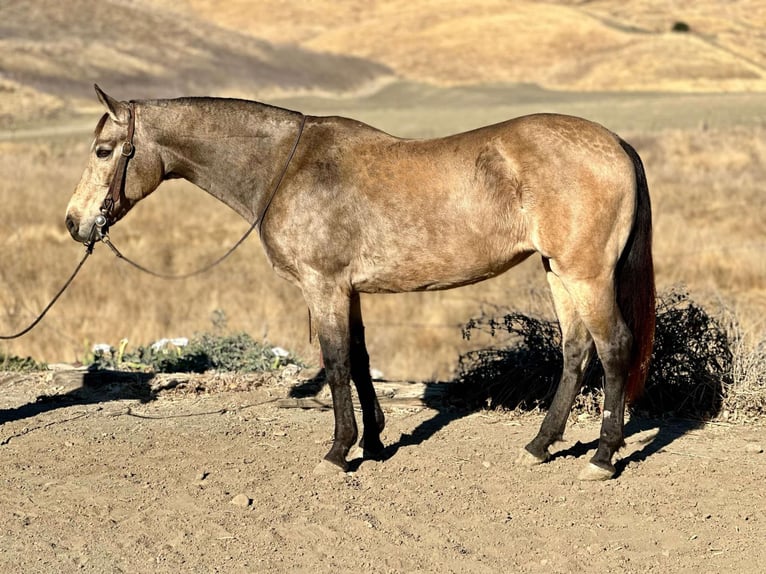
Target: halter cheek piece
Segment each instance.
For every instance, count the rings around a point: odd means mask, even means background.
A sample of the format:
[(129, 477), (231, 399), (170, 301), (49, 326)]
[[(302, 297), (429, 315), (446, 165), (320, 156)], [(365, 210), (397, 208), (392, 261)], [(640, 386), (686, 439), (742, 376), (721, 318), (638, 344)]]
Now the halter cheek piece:
[(126, 178), (128, 163), (135, 151), (133, 140), (135, 128), (135, 109), (133, 101), (128, 103), (128, 130), (126, 140), (122, 143), (116, 169), (107, 192), (100, 209), (100, 214), (96, 217), (94, 232), (98, 241), (108, 236), (108, 227), (116, 221), (114, 210), (122, 195)]

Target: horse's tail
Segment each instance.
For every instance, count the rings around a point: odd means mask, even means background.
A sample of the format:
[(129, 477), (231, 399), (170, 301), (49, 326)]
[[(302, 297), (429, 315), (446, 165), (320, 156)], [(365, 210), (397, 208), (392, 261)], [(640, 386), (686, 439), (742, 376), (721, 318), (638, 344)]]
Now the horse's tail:
[(626, 397), (629, 404), (641, 395), (647, 375), (653, 347), (655, 328), (655, 287), (652, 251), (652, 223), (650, 199), (644, 166), (637, 152), (627, 142), (621, 141), (621, 145), (634, 164), (636, 181), (636, 210), (632, 229), (629, 238), (618, 263), (616, 279), (617, 299), (620, 310), (633, 336), (633, 340), (626, 387)]

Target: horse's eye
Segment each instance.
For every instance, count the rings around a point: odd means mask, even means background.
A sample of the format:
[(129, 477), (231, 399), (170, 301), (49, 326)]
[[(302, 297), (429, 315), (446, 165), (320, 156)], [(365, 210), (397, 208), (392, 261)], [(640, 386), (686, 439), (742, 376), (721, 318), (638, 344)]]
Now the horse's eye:
[(112, 150), (108, 148), (100, 148), (96, 150), (96, 156), (99, 158), (104, 159), (110, 157), (112, 153)]

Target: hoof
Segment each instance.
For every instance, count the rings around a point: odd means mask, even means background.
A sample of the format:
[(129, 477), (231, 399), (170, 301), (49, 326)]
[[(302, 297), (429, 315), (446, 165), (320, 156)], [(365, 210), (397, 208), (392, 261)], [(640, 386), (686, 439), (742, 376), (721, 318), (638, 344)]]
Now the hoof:
[(380, 438), (376, 436), (372, 438), (368, 437), (364, 437), (359, 443), (359, 448), (363, 450), (365, 458), (379, 459), (385, 448)]
[(591, 463), (590, 463), (579, 473), (578, 479), (584, 481), (602, 481), (611, 479), (615, 474), (616, 471), (614, 467), (606, 468)]
[(537, 465), (541, 464), (547, 461), (550, 456), (546, 451), (545, 455), (541, 458), (537, 457), (531, 453), (525, 448), (521, 448), (518, 456), (516, 460), (516, 464), (525, 467), (530, 468)]
[(330, 460), (324, 459), (313, 469), (313, 474), (319, 476), (334, 476), (343, 475), (347, 469), (329, 461)]

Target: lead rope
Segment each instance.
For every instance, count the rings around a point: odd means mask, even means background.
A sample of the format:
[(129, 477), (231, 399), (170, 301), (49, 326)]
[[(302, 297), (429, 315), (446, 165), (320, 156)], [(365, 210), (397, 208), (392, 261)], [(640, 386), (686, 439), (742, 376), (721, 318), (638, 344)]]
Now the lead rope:
[(306, 122), (306, 116), (301, 113), (302, 119), (294, 144), (270, 196), (261, 214), (251, 225), (235, 244), (222, 255), (212, 262), (200, 268), (190, 272), (179, 274), (169, 274), (152, 270), (134, 261), (122, 254), (110, 240), (108, 233), (102, 235), (101, 240), (109, 247), (116, 257), (123, 260), (133, 267), (152, 276), (169, 280), (179, 280), (205, 273), (225, 260), (246, 240), (256, 227), (262, 223), (273, 200), (282, 183), (298, 147)]
[(0, 340), (10, 340), (19, 338), (33, 329), (45, 316), (73, 281), (83, 266), (88, 257), (93, 253), (94, 241), (90, 241), (86, 246), (85, 254), (73, 272), (58, 292), (32, 323), (21, 331), (11, 335), (0, 335)]

